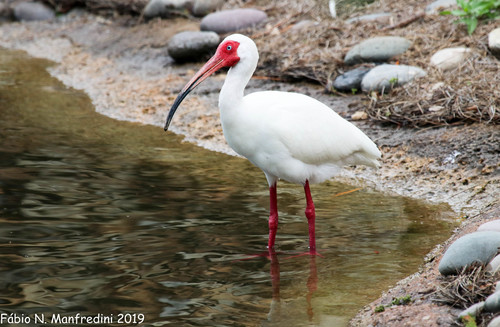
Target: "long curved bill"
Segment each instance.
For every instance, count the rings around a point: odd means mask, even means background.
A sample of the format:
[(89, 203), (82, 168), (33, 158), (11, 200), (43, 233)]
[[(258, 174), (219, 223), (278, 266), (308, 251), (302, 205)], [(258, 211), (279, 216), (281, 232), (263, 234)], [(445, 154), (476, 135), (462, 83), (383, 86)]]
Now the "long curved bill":
[(214, 55), (193, 77), (184, 87), (178, 95), (173, 104), (168, 114), (164, 128), (165, 131), (167, 131), (171, 121), (177, 109), (186, 96), (197, 86), (208, 77), (215, 72), (221, 68), (224, 67), (223, 63), (224, 59), (217, 55)]

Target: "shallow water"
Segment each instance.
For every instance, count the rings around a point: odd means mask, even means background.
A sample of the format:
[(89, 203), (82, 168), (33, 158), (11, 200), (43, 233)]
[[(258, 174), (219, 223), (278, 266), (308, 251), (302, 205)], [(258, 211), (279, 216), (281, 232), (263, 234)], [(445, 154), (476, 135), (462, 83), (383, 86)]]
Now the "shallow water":
[(251, 256), (264, 252), (267, 239), (268, 198), (265, 176), (245, 160), (204, 150), (181, 142), (181, 138), (155, 127), (113, 120), (95, 113), (87, 95), (65, 87), (46, 72), (47, 61), (29, 58), (21, 52), (0, 50), (0, 312), (25, 320), (15, 326), (34, 324), (36, 318), (63, 324), (81, 315), (98, 317), (102, 325), (207, 326), (342, 326), (364, 305), (377, 298), (381, 291), (415, 271), (427, 252), (450, 235), (452, 225), (446, 218), (446, 207), (429, 205), (409, 198), (392, 197), (367, 189), (337, 196), (356, 187), (332, 182), (312, 186), (317, 212), (317, 245), (323, 257), (293, 256), (307, 250), (307, 224), (303, 213), (305, 202), (301, 186), (279, 183), (280, 225), (277, 238), (278, 255), (270, 259)]

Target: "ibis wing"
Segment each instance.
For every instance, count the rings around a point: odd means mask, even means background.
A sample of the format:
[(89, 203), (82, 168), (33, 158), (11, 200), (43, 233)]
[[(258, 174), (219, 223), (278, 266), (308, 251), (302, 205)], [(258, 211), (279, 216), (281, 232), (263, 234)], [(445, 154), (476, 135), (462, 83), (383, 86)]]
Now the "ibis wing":
[(363, 164), (373, 166), (378, 166), (377, 160), (381, 155), (376, 145), (358, 128), (340, 116), (330, 108), (322, 103), (310, 97), (301, 94), (269, 91), (251, 94), (245, 97), (245, 100), (252, 102), (252, 110), (259, 110), (259, 120), (263, 126), (259, 130), (270, 135), (262, 140), (279, 140), (293, 158), (297, 159), (307, 164), (315, 165), (334, 164), (339, 166), (353, 164)]

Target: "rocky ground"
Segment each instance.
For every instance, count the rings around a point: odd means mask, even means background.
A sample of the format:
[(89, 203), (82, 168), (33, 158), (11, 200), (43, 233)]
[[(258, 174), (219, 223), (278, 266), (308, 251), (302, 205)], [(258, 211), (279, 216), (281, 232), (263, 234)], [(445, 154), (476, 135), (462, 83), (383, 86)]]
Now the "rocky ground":
[[(437, 203), (447, 202), (456, 213), (456, 219), (462, 223), (451, 239), (436, 248), (426, 259), (426, 263), (419, 272), (402, 281), (376, 301), (369, 305), (350, 323), (355, 326), (451, 326), (456, 320), (457, 309), (433, 303), (432, 296), (441, 284), (437, 265), (444, 249), (458, 237), (473, 230), (482, 222), (500, 217), (499, 192), (499, 147), (500, 133), (498, 125), (480, 123), (445, 125), (439, 127), (401, 128), (362, 118), (354, 122), (378, 144), (383, 153), (383, 166), (377, 171), (360, 168), (346, 170), (339, 178), (350, 183), (366, 184), (386, 192), (418, 198)], [(199, 29), (199, 20), (191, 17), (178, 17), (139, 22), (138, 17), (128, 16), (102, 17), (77, 9), (54, 20), (3, 24), (0, 30), (0, 46), (24, 50), (34, 56), (46, 58), (56, 62), (50, 72), (69, 86), (84, 90), (90, 97), (98, 111), (111, 117), (162, 126), (169, 107), (182, 87), (199, 67), (200, 63), (178, 65), (167, 54), (167, 41), (178, 32)], [(217, 96), (225, 74), (219, 74), (202, 85), (188, 97), (171, 124), (172, 131), (186, 136), (186, 140), (214, 150), (234, 154), (224, 142), (218, 117)], [(326, 92), (322, 86), (299, 81), (288, 83), (261, 75), (251, 79), (248, 91), (271, 89), (301, 92), (312, 96), (329, 105), (348, 120), (367, 103), (367, 95), (332, 94)], [(388, 306), (384, 312), (376, 313), (375, 308), (380, 305), (388, 305), (394, 298), (411, 295), (412, 302), (407, 305)]]

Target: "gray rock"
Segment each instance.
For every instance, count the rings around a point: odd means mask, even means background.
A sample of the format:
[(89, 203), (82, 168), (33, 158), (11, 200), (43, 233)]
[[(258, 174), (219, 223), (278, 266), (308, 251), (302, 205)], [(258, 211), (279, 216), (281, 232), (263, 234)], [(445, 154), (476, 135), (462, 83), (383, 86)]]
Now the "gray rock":
[(494, 220), (484, 223), (478, 227), (477, 231), (496, 231), (500, 232), (500, 219), (496, 219), (498, 220)]
[(492, 53), (496, 55), (500, 55), (500, 28), (496, 28), (488, 34), (488, 45)]
[(497, 317), (490, 321), (490, 323), (486, 326), (489, 327), (500, 327), (500, 316), (498, 317)]
[(194, 3), (192, 10), (193, 15), (198, 17), (202, 17), (210, 13), (215, 11), (222, 6), (223, 2), (223, 0), (196, 0)]
[(388, 90), (396, 86), (402, 85), (411, 81), (416, 78), (422, 77), (426, 75), (425, 71), (417, 67), (404, 65), (395, 65), (383, 64), (372, 69), (364, 76), (360, 86), (364, 92), (375, 91), (381, 91)]
[(377, 13), (365, 15), (360, 16), (351, 18), (347, 20), (346, 19), (346, 23), (353, 23), (362, 21), (366, 22), (367, 21), (374, 21), (385, 22), (390, 20), (393, 14), (389, 13), (383, 12), (381, 13)]
[(485, 311), (494, 313), (496, 312), (500, 312), (500, 292), (496, 292), (492, 294), (485, 300), (484, 309)]
[(428, 5), (425, 9), (426, 14), (437, 14), (444, 9), (451, 7), (458, 5), (457, 4), (456, 0), (437, 0)]
[(473, 305), (459, 313), (458, 318), (462, 318), (468, 315), (475, 317), (479, 315), (483, 310), (485, 303), (486, 302), (482, 301)]
[(256, 9), (248, 8), (245, 9), (240, 9), (226, 10), (213, 13), (206, 16), (202, 19), (200, 27), (201, 31), (213, 31), (220, 34), (228, 33), (255, 26), (268, 20), (265, 12)]
[(364, 76), (369, 72), (371, 68), (365, 67), (358, 67), (343, 74), (337, 77), (333, 83), (333, 86), (336, 90), (350, 92), (355, 89), (357, 90), (361, 90), (361, 82)]
[(8, 4), (1, 2), (0, 3), (0, 22), (4, 22), (9, 21), (13, 18), (13, 14), (12, 10)]
[(167, 18), (177, 14), (185, 13), (192, 8), (193, 4), (193, 0), (150, 0), (144, 9), (143, 13), (145, 18), (150, 19), (156, 17), (160, 17)]
[(365, 40), (352, 48), (345, 56), (344, 62), (349, 65), (365, 62), (383, 62), (395, 56), (403, 53), (410, 47), (411, 43), (409, 40), (401, 37), (387, 36), (376, 37)]
[(20, 21), (37, 21), (50, 20), (55, 18), (55, 14), (53, 10), (47, 6), (41, 3), (35, 2), (20, 2), (14, 6), (13, 10), (15, 18)]
[(496, 255), (500, 246), (500, 232), (488, 231), (476, 232), (463, 236), (450, 245), (444, 254), (438, 268), (441, 274), (446, 275), (454, 274), (475, 263), (486, 264)]
[(217, 33), (213, 32), (191, 31), (185, 31), (187, 32), (182, 32), (175, 35), (169, 40), (167, 47), (169, 54), (172, 58), (178, 62), (195, 61), (202, 59), (206, 55), (212, 53), (218, 46), (220, 39)]

